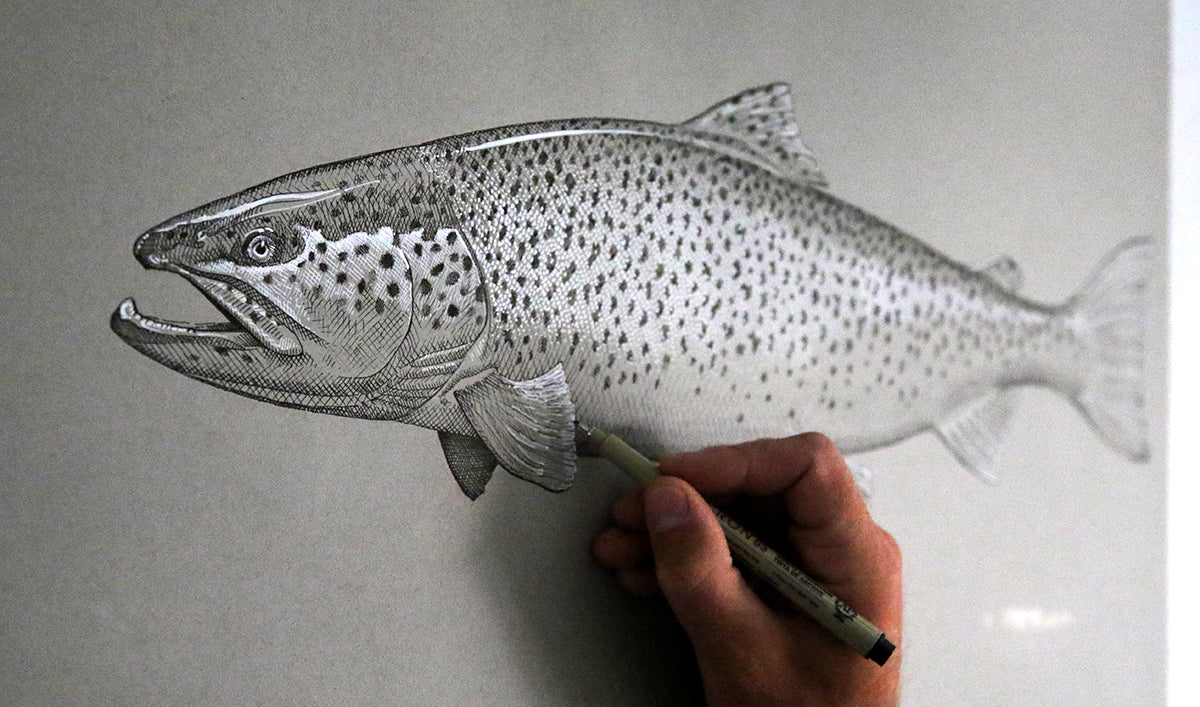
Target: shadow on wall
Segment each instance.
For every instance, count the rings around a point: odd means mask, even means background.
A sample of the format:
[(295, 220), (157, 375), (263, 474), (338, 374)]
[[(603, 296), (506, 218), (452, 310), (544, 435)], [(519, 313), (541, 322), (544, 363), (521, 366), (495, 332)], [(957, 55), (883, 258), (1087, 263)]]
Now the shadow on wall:
[(690, 644), (663, 600), (632, 597), (620, 589), (614, 577), (590, 559), (590, 539), (605, 526), (609, 506), (631, 483), (603, 461), (582, 459), (576, 483), (567, 493), (552, 494), (510, 478), (498, 478), (474, 507), (484, 516), (485, 537), (478, 543), (475, 561), (482, 590), (489, 592), (495, 615), (507, 617), (506, 629), (530, 696), (542, 704), (682, 705), (704, 703)]

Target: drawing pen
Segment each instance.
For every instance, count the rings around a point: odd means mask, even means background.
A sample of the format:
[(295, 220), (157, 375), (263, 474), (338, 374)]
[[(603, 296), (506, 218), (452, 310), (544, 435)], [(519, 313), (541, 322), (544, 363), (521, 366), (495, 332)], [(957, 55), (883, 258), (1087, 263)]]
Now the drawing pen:
[[(743, 565), (769, 584), (862, 656), (882, 666), (896, 649), (883, 632), (827, 591), (722, 511), (710, 505), (720, 524), (732, 553)], [(577, 425), (576, 444), (580, 453), (606, 458), (643, 485), (659, 475), (657, 465), (615, 435), (601, 430)]]

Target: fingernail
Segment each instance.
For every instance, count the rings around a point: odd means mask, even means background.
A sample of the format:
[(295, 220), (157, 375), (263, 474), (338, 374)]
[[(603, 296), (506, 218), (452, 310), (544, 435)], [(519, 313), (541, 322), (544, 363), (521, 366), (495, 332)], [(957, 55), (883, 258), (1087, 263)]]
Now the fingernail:
[(645, 508), (647, 527), (652, 532), (662, 532), (678, 526), (688, 519), (689, 513), (689, 504), (686, 495), (674, 485), (654, 485), (647, 490), (645, 497)]

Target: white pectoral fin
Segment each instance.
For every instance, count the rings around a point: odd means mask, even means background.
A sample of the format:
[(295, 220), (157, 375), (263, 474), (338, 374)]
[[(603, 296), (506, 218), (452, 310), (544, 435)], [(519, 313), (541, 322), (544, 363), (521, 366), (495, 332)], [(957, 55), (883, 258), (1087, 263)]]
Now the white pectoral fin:
[(991, 470), (993, 459), (1001, 445), (1015, 406), (1017, 393), (1015, 389), (1004, 389), (972, 401), (954, 410), (935, 425), (935, 432), (959, 462), (975, 475), (988, 482), (994, 482), (996, 478)]
[(472, 500), (477, 499), (483, 492), (492, 475), (497, 462), (496, 458), (482, 440), (476, 437), (449, 432), (439, 432), (439, 439), (448, 464), (455, 479), (464, 493)]
[(574, 429), (575, 413), (565, 375), (560, 365), (533, 380), (521, 381), (510, 380), (493, 371), (454, 392), (454, 396), (481, 440), (504, 468), (515, 476), (553, 491), (561, 491), (569, 488), (575, 476), (576, 456)]

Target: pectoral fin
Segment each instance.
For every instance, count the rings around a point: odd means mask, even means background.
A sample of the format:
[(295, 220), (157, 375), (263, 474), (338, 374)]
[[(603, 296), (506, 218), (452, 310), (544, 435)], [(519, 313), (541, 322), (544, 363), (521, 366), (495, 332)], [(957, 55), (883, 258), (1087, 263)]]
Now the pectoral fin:
[(1016, 389), (1007, 389), (972, 401), (951, 412), (947, 417), (935, 425), (935, 432), (960, 463), (971, 472), (986, 481), (992, 482), (996, 479), (991, 470), (994, 455), (1001, 445), (1016, 402)]
[(574, 439), (575, 414), (564, 372), (559, 365), (545, 374), (529, 381), (512, 381), (493, 371), (454, 392), (455, 398), (476, 432), (502, 466), (515, 476), (553, 491), (565, 490), (573, 482), (576, 466), (576, 453)]
[(448, 464), (455, 479), (465, 494), (472, 500), (477, 499), (483, 492), (493, 473), (497, 460), (482, 440), (476, 437), (448, 432), (439, 432), (439, 439)]

